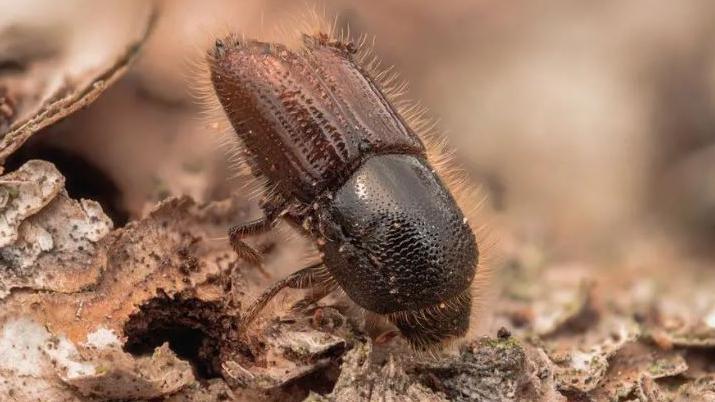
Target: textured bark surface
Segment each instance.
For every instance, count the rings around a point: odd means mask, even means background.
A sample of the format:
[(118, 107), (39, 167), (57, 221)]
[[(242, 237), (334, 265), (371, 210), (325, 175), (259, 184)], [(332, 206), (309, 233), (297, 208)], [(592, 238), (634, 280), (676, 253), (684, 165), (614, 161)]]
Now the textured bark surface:
[[(249, 328), (238, 327), (238, 316), (257, 293), (271, 282), (257, 268), (238, 261), (222, 235), (235, 218), (246, 215), (246, 205), (238, 198), (200, 205), (186, 197), (165, 199), (143, 218), (116, 230), (97, 202), (70, 199), (63, 187), (64, 179), (51, 163), (34, 160), (0, 177), (0, 187), (4, 193), (0, 280), (3, 291), (0, 318), (0, 393), (5, 399), (98, 400), (118, 399), (215, 400), (310, 400), (319, 401), (424, 400), (489, 401), (673, 399), (713, 392), (708, 354), (694, 353), (712, 346), (713, 330), (708, 321), (658, 309), (655, 303), (672, 302), (667, 295), (644, 292), (618, 306), (600, 302), (606, 292), (572, 266), (552, 267), (516, 259), (504, 277), (504, 291), (493, 314), (495, 324), (503, 321), (515, 329), (464, 343), (449, 355), (425, 356), (410, 352), (400, 339), (375, 347), (366, 332), (365, 322), (344, 296), (336, 295), (306, 309), (291, 309), (303, 293), (290, 290)], [(255, 240), (256, 247), (267, 251), (269, 273), (290, 261), (305, 244), (284, 232)], [(563, 294), (546, 296), (530, 278), (536, 272), (547, 279), (540, 284)], [(685, 384), (671, 387), (674, 380)]]

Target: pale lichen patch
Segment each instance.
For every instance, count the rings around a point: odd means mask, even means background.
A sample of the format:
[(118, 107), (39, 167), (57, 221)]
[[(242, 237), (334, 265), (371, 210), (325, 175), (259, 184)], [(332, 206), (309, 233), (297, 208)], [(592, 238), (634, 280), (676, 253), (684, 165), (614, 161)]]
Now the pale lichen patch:
[(19, 376), (39, 376), (47, 368), (43, 361), (44, 356), (43, 351), (43, 346), (50, 336), (46, 329), (35, 322), (22, 318), (15, 320), (9, 321), (5, 323), (0, 331), (0, 370), (13, 373)]
[(118, 336), (112, 330), (102, 326), (100, 326), (94, 331), (88, 334), (84, 346), (98, 348), (98, 349), (105, 348), (112, 346), (120, 346), (121, 342)]

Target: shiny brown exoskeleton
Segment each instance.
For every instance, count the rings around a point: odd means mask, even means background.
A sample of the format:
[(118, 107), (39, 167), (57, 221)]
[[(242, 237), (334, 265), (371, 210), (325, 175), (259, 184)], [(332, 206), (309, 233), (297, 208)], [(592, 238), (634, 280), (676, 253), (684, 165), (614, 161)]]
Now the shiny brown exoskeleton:
[(230, 229), (230, 240), (240, 256), (255, 261), (261, 257), (241, 240), (244, 236), (270, 229), (278, 219), (284, 218), (312, 237), (323, 256), (322, 263), (305, 268), (278, 282), (266, 291), (244, 317), (244, 322), (249, 322), (268, 300), (284, 287), (318, 287), (326, 292), (338, 285), (356, 303), (365, 309), (388, 318), (415, 347), (428, 347), (465, 334), (468, 328), (472, 302), (470, 288), (476, 270), (478, 251), (474, 234), (449, 191), (429, 163), (424, 143), (408, 126), (371, 77), (354, 60), (355, 49), (351, 44), (330, 40), (326, 35), (304, 36), (303, 48), (292, 50), (282, 45), (251, 41), (239, 41), (232, 37), (218, 41), (209, 54), (211, 80), (218, 98), (249, 156), (248, 162), (254, 175), (265, 178), (271, 190), (262, 202), (264, 218)]

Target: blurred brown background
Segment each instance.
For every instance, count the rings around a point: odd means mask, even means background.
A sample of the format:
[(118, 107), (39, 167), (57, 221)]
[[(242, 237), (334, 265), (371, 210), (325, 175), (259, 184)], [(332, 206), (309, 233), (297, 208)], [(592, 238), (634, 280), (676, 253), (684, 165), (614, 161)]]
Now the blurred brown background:
[[(596, 2), (532, 1), (517, 5), (498, 1), (327, 1), (320, 4), (273, 0), (209, 1), (167, 1), (159, 3), (162, 16), (148, 45), (130, 74), (87, 111), (33, 141), (81, 154), (119, 186), (115, 207), (128, 217), (137, 217), (155, 193), (189, 193), (201, 199), (215, 198), (227, 192), (218, 178), (199, 169), (217, 156), (205, 139), (210, 128), (192, 94), (197, 60), (215, 37), (232, 30), (258, 36), (312, 9), (337, 17), (338, 28), (349, 26), (354, 36), (364, 33), (376, 36), (376, 53), (410, 82), (410, 95), (428, 108), (457, 151), (459, 161), (486, 193), (509, 232), (538, 242), (547, 241), (569, 256), (588, 252), (602, 257), (622, 247), (625, 238), (663, 233), (679, 242), (684, 239), (707, 253), (715, 235), (715, 5), (710, 1), (649, 2), (600, 1)], [(132, 2), (116, 2), (73, 14), (65, 5), (61, 16), (51, 11), (46, 17), (70, 21), (79, 43), (112, 41), (111, 27), (131, 18)], [(13, 6), (16, 14), (32, 12), (42, 1)], [(96, 23), (85, 29), (78, 22), (115, 18), (110, 25)]]

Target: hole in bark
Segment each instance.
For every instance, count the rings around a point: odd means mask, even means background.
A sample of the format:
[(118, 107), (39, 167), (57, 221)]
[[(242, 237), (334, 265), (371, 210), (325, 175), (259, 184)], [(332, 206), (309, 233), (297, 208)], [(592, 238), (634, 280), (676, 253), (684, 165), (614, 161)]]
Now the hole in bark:
[(195, 374), (200, 380), (220, 377), (219, 357), (220, 347), (219, 337), (221, 333), (220, 329), (234, 321), (224, 315), (217, 304), (191, 298), (185, 299), (178, 297), (173, 299), (163, 295), (149, 301), (140, 307), (140, 311), (131, 316), (124, 329), (127, 340), (124, 350), (135, 355), (151, 354), (158, 347), (167, 342), (172, 350), (181, 358), (188, 361), (192, 365)]
[(57, 146), (37, 141), (30, 140), (9, 157), (5, 165), (5, 172), (13, 171), (29, 160), (34, 159), (42, 159), (53, 163), (66, 179), (65, 187), (71, 198), (78, 199), (82, 198), (94, 200), (100, 203), (104, 212), (111, 218), (117, 228), (123, 226), (128, 222), (129, 215), (123, 204), (121, 193), (112, 178), (95, 165), (81, 155)]

